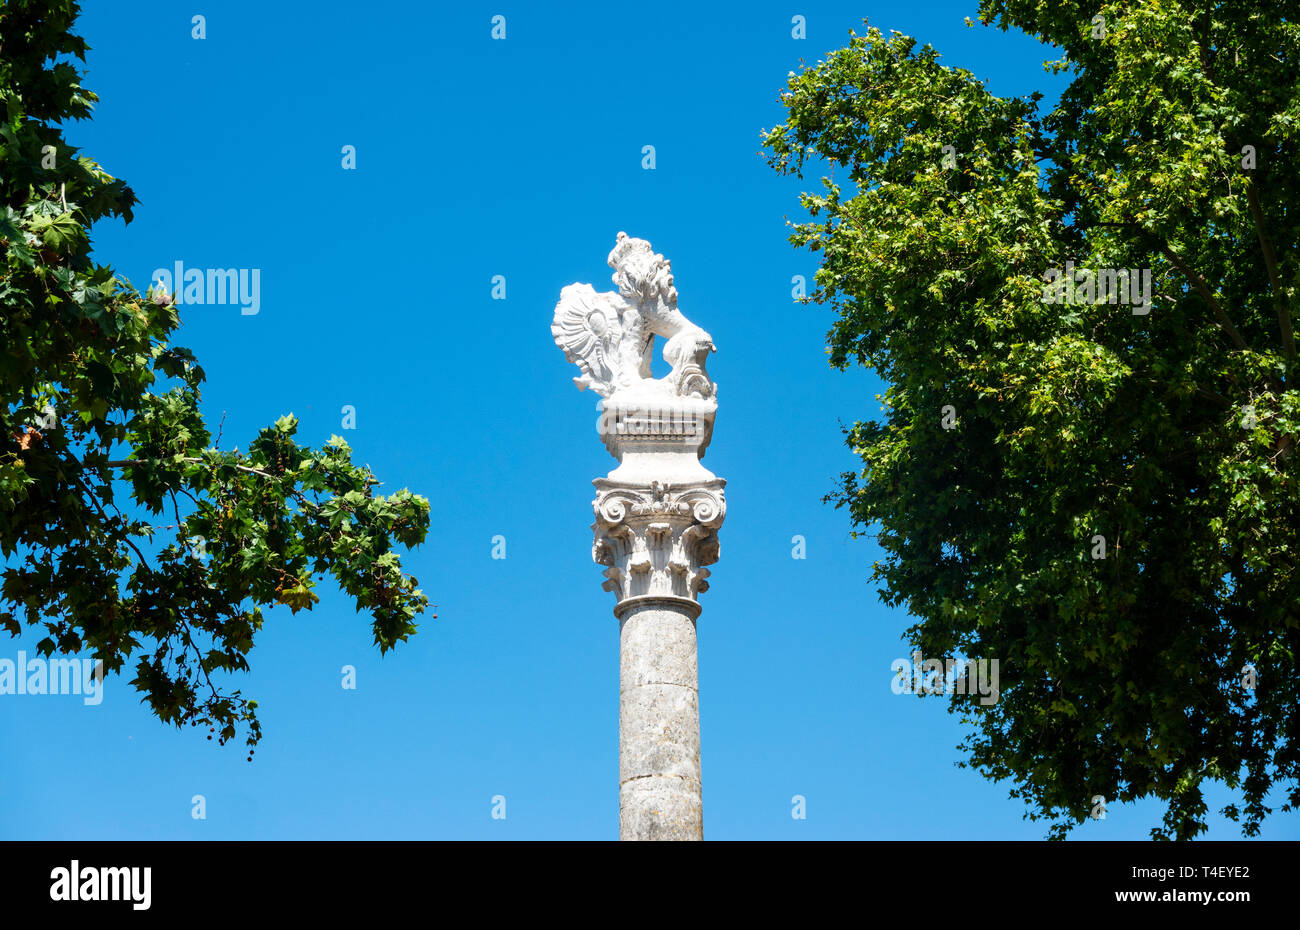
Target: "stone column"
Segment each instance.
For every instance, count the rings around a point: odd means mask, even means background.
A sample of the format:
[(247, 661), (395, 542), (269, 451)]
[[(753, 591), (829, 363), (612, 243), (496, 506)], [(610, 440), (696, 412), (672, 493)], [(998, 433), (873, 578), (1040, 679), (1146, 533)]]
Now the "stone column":
[[(620, 838), (625, 839), (703, 839), (696, 622), (701, 610), (698, 600), (719, 551), (717, 532), (725, 517), (724, 483), (699, 463), (711, 439), (717, 404), (717, 388), (704, 367), (715, 347), (711, 336), (681, 313), (670, 263), (647, 242), (620, 232), (607, 260), (617, 292), (597, 292), (589, 283), (564, 286), (551, 323), (551, 335), (568, 360), (578, 366), (577, 388), (594, 390), (603, 397), (598, 431), (619, 465), (596, 485), (593, 559), (606, 567), (604, 588), (614, 593), (620, 632)], [(651, 377), (651, 362), (656, 338), (664, 339), (663, 357), (672, 369), (664, 378)]]
[(702, 840), (702, 792), (696, 623), (701, 611), (697, 595), (708, 588), (709, 565), (718, 560), (718, 530), (725, 517), (724, 480), (711, 475), (698, 461), (711, 432), (714, 405), (677, 397), (672, 403), (605, 401), (602, 428), (607, 445), (621, 464), (605, 478), (596, 480), (594, 560), (606, 566), (604, 589), (614, 592), (620, 631), (620, 839)]

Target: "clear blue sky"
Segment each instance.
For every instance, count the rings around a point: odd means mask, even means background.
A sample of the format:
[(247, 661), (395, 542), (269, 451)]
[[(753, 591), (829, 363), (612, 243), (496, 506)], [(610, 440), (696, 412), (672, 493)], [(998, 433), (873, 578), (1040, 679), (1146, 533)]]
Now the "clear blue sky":
[[(814, 274), (814, 257), (789, 247), (784, 219), (800, 217), (797, 181), (779, 178), (759, 158), (759, 132), (783, 119), (777, 96), (788, 72), (843, 44), (862, 18), (925, 40), (1006, 95), (1063, 87), (1040, 68), (1049, 52), (1026, 38), (963, 24), (976, 2), (954, 3), (424, 3), (88, 1), (80, 30), (91, 46), (86, 84), (102, 97), (94, 122), (73, 126), (68, 139), (135, 188), (136, 222), (95, 228), (96, 255), (143, 289), (159, 266), (261, 268), (261, 312), (242, 316), (236, 306), (183, 307), (182, 337), (209, 373), (203, 405), (214, 423), (225, 415), (223, 446), (241, 445), (286, 411), (301, 417), (300, 440), (317, 445), (340, 432), (391, 490), (407, 486), (432, 500), (430, 540), (404, 559), (438, 609), (412, 641), (380, 660), (366, 620), (323, 584), (313, 613), (271, 612), (239, 687), (260, 701), (265, 737), (255, 757), (158, 723), (125, 680), (109, 679), (103, 705), (86, 708), (78, 697), (0, 697), (0, 838), (616, 838), (617, 830), (618, 627), (590, 554), (592, 481), (614, 465), (595, 435), (595, 395), (578, 392), (548, 329), (561, 286), (577, 281), (609, 286), (605, 257), (620, 230), (647, 239), (672, 261), (684, 313), (714, 334), (721, 410), (706, 465), (728, 480), (728, 517), (699, 628), (706, 838), (1040, 838), (1045, 832), (1000, 785), (955, 767), (960, 730), (942, 700), (893, 695), (889, 682), (909, 617), (881, 605), (868, 579), (875, 546), (850, 539), (846, 514), (820, 502), (841, 471), (856, 467), (837, 424), (876, 414), (880, 382), (867, 371), (832, 372), (823, 353), (830, 312), (791, 301), (791, 276)], [(1160, 805), (1113, 806), (1077, 838), (1145, 839)], [(1264, 837), (1300, 839), (1300, 817), (1271, 820)], [(507, 39), (491, 40), (491, 16), (507, 16)], [(357, 171), (341, 169), (342, 146), (357, 146)], [(357, 666), (357, 690), (341, 688), (341, 666)], [(794, 794), (807, 797), (807, 821), (790, 818)], [(191, 39), (192, 14), (206, 16), (206, 40)], [(343, 405), (356, 406), (357, 429), (341, 431)], [(207, 820), (191, 819), (193, 795), (207, 797)], [(507, 797), (507, 819), (490, 818), (493, 795)], [(1240, 835), (1216, 814), (1209, 837)], [(642, 145), (656, 146), (657, 169), (642, 170)], [(791, 559), (793, 535), (807, 537), (807, 559)], [(506, 300), (491, 299), (493, 275), (506, 276)], [(806, 16), (807, 39), (791, 38), (793, 15)], [(490, 558), (496, 534), (506, 537), (506, 559)], [(0, 642), (0, 658), (35, 642)]]

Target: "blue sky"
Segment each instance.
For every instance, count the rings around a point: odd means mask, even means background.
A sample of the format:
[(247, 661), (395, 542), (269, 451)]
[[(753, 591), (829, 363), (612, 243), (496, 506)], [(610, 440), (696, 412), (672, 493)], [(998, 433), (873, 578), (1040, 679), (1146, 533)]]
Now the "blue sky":
[[(208, 374), (203, 406), (214, 424), (225, 415), (223, 446), (241, 446), (287, 411), (301, 418), (299, 440), (317, 445), (339, 432), (391, 490), (408, 487), (432, 501), (429, 541), (403, 560), (437, 608), (414, 639), (381, 660), (366, 620), (324, 584), (312, 613), (272, 610), (238, 687), (259, 701), (265, 736), (255, 756), (159, 724), (125, 680), (108, 679), (103, 704), (86, 708), (78, 696), (0, 698), (0, 837), (45, 839), (610, 838), (617, 837), (618, 630), (599, 567), (590, 561), (592, 481), (615, 465), (595, 435), (595, 395), (579, 392), (548, 328), (561, 287), (579, 281), (610, 288), (605, 258), (619, 230), (647, 239), (671, 260), (683, 312), (715, 337), (720, 410), (706, 466), (727, 480), (728, 515), (699, 626), (706, 838), (1037, 839), (1046, 832), (1001, 785), (955, 766), (961, 730), (941, 701), (892, 694), (890, 663), (905, 654), (906, 614), (882, 606), (867, 578), (877, 550), (821, 499), (854, 463), (838, 424), (876, 414), (880, 382), (867, 371), (832, 372), (823, 352), (830, 311), (792, 302), (792, 275), (813, 276), (814, 256), (790, 248), (784, 221), (800, 218), (799, 180), (778, 178), (759, 158), (759, 131), (782, 121), (778, 95), (788, 72), (843, 44), (860, 21), (918, 36), (1007, 96), (1062, 88), (1040, 65), (1051, 53), (1027, 38), (963, 24), (977, 3), (570, 3), (281, 3), (88, 0), (79, 29), (91, 46), (86, 84), (102, 97), (94, 122), (72, 126), (67, 138), (137, 191), (136, 221), (96, 226), (96, 255), (143, 289), (157, 267), (260, 268), (260, 312), (229, 306), (183, 307), (180, 343), (194, 349)], [(1120, 805), (1075, 832), (1078, 839), (1145, 839), (1159, 804)], [(1264, 838), (1300, 839), (1298, 815), (1266, 824)], [(1240, 836), (1215, 814), (1209, 838)], [(506, 16), (506, 40), (490, 38), (492, 15)], [(357, 667), (357, 689), (341, 688), (341, 666)], [(807, 798), (807, 820), (791, 819), (793, 795)], [(357, 170), (342, 169), (342, 146), (356, 146)], [(191, 39), (193, 14), (206, 16), (206, 39)], [(793, 15), (806, 16), (807, 39), (791, 38)], [(491, 819), (492, 796), (506, 796), (506, 819)], [(806, 537), (807, 559), (791, 558), (793, 535)], [(506, 299), (492, 300), (492, 276), (505, 276)], [(195, 794), (206, 797), (206, 820), (190, 816)], [(642, 146), (655, 146), (656, 169), (642, 169)], [(342, 430), (343, 406), (356, 407), (356, 429)], [(505, 536), (506, 559), (491, 558), (495, 535)], [(35, 643), (0, 642), (0, 658)]]

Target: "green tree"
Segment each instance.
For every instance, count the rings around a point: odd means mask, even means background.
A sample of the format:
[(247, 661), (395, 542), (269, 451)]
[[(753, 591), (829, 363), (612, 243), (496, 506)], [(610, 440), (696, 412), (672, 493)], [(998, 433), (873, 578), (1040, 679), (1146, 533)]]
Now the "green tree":
[[(1288, 811), (1300, 804), (1298, 465), (1293, 451), (1300, 415), (1292, 321), (1300, 275), (1300, 148), (1300, 3), (981, 0), (982, 25), (1021, 30), (1060, 51), (1045, 67), (1070, 79), (1057, 107), (1040, 113), (1041, 93), (1020, 100), (997, 97), (968, 71), (942, 66), (933, 48), (874, 28), (787, 81), (785, 122), (764, 134), (765, 157), (778, 172), (801, 175), (806, 161), (832, 166), (822, 190), (801, 195), (810, 219), (794, 224), (790, 242), (821, 254), (813, 299), (836, 311), (828, 350), (832, 366), (867, 365), (887, 381), (881, 415), (848, 428), (846, 441), (865, 463), (830, 496), (882, 547), (873, 575), (885, 603), (905, 607), (917, 620), (906, 634), (924, 654), (999, 658), (1002, 697), (989, 708), (955, 693), (948, 708), (969, 723), (966, 764), (1002, 781), (1060, 838), (1088, 816), (1097, 794), (1111, 802), (1153, 797), (1167, 802), (1154, 838), (1190, 838), (1205, 830), (1204, 784), (1221, 780), (1234, 796), (1224, 813), (1256, 835), (1276, 785)], [(1115, 269), (1151, 271), (1151, 307), (1114, 302)]]
[(247, 657), (268, 605), (310, 610), (316, 578), (329, 574), (371, 617), (375, 642), (383, 652), (410, 637), (427, 600), (392, 548), (422, 543), (428, 529), (428, 501), (405, 490), (379, 497), (371, 471), (351, 463), (349, 446), (336, 436), (319, 450), (297, 444), (295, 417), (283, 416), (240, 451), (218, 451), (198, 406), (204, 374), (191, 352), (170, 342), (180, 322), (171, 294), (139, 292), (91, 258), (90, 226), (106, 216), (130, 220), (135, 197), (130, 188), (64, 141), (62, 124), (89, 117), (96, 96), (84, 87), (72, 57), (82, 61), (88, 45), (72, 32), (79, 9), (75, 0), (8, 0), (0, 5), (0, 248), (0, 397), (0, 545), (6, 564), (0, 589), (0, 627), (19, 637), (25, 624), (46, 633), (37, 646), (44, 655), (89, 651), (112, 674), (134, 661), (134, 685), (162, 722), (206, 727), (224, 744), (243, 728), (250, 751), (261, 736), (255, 702), (221, 688), (213, 677), (248, 669)]

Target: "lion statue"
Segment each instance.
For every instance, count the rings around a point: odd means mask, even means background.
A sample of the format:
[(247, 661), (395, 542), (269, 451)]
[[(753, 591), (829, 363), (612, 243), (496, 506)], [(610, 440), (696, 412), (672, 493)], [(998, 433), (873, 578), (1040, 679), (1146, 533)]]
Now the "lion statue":
[[(589, 284), (574, 284), (563, 288), (551, 325), (552, 335), (568, 360), (578, 366), (582, 374), (574, 379), (580, 390), (590, 387), (604, 398), (617, 392), (640, 395), (668, 395), (706, 399), (715, 398), (717, 388), (704, 369), (707, 357), (715, 348), (711, 336), (679, 312), (670, 264), (662, 255), (654, 253), (649, 242), (620, 232), (607, 260), (617, 292), (598, 292)], [(662, 380), (651, 377), (651, 362), (655, 335), (666, 339), (662, 355), (672, 369)]]

